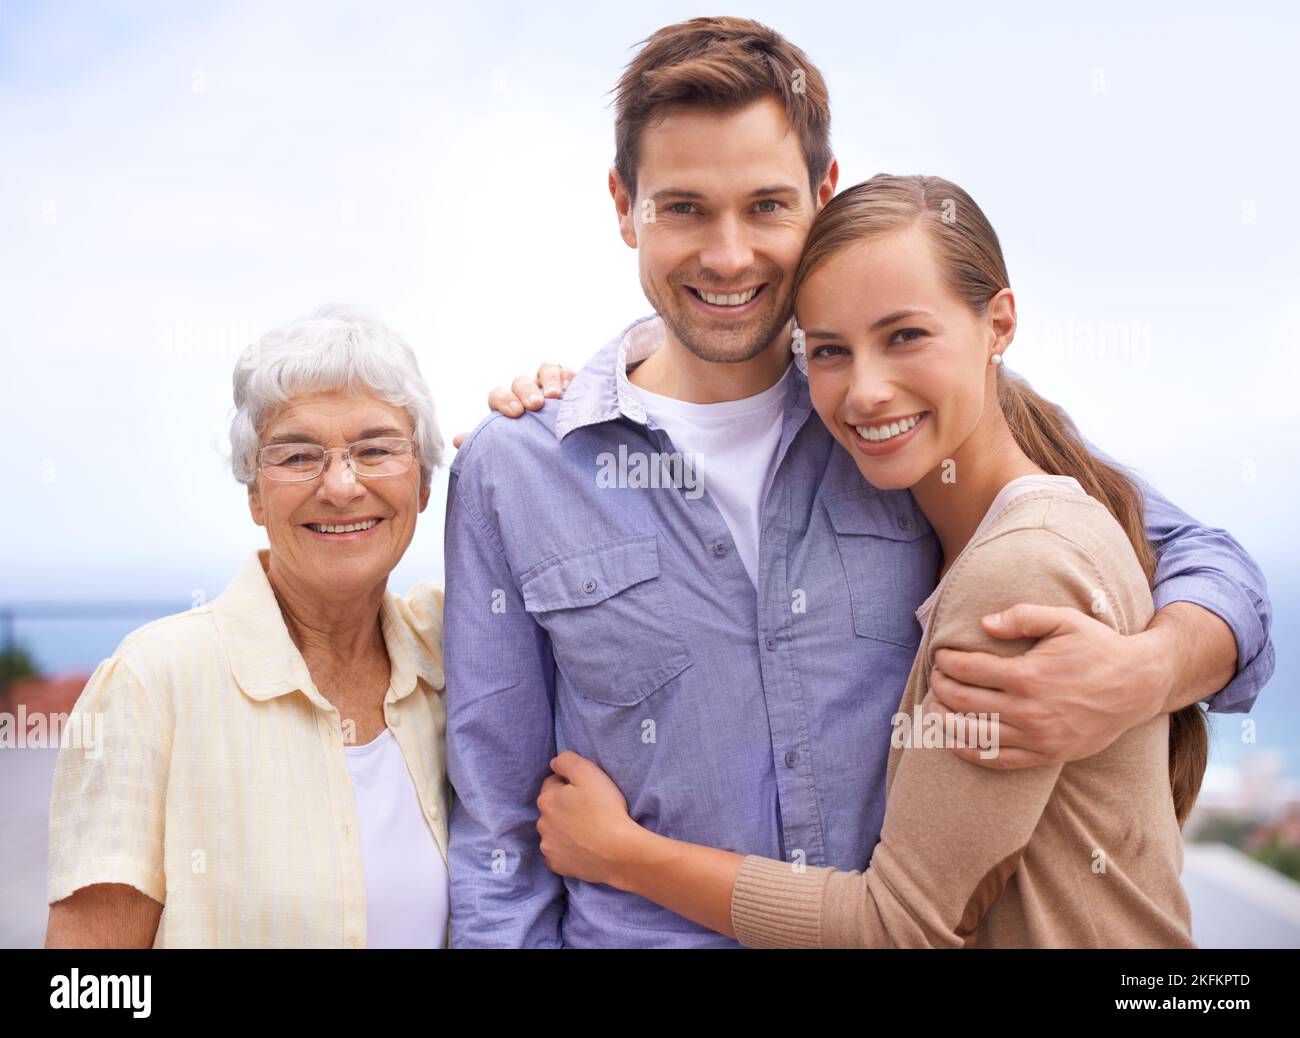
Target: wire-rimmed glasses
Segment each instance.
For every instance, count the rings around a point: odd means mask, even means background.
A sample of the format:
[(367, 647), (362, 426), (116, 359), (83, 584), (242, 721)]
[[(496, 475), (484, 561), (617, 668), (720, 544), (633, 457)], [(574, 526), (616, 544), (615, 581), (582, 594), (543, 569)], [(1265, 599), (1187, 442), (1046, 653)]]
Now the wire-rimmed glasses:
[(264, 446), (258, 450), (258, 469), (267, 479), (284, 483), (303, 482), (316, 479), (324, 472), (329, 454), (341, 452), (344, 461), (355, 475), (367, 478), (380, 478), (401, 475), (410, 470), (415, 458), (415, 443), (410, 439), (386, 436), (363, 439), (340, 448), (326, 448), (319, 444), (305, 443), (283, 443)]

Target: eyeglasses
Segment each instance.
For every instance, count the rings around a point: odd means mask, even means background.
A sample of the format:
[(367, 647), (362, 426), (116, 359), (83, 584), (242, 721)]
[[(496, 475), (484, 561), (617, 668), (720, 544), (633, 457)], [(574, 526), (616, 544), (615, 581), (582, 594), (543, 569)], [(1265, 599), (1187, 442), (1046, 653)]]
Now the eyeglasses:
[(345, 447), (327, 449), (320, 444), (302, 443), (271, 444), (258, 449), (259, 471), (272, 481), (290, 483), (314, 480), (324, 472), (329, 454), (342, 453), (344, 461), (355, 475), (367, 478), (380, 478), (401, 475), (410, 470), (415, 458), (415, 445), (412, 440), (398, 437), (375, 437), (354, 442)]

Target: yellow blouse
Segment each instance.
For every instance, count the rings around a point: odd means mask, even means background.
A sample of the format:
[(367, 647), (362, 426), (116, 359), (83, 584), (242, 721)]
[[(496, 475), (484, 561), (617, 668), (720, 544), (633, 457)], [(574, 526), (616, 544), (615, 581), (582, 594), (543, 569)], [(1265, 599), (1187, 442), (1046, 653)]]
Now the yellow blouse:
[[(73, 712), (102, 716), (102, 740), (89, 750), (66, 747), (59, 754), (52, 790), (48, 900), (53, 903), (92, 883), (127, 883), (164, 905), (155, 947), (363, 947), (366, 943), (365, 887), (357, 819), (339, 711), (318, 692), (291, 638), (263, 568), (262, 553), (255, 553), (223, 593), (207, 605), (148, 624), (129, 635), (91, 677)], [(391, 666), (391, 684), (384, 702), (384, 716), (411, 773), (423, 812), (446, 864), (448, 799), (444, 763), (445, 709), (441, 644), (443, 596), (440, 584), (422, 581), (404, 600), (386, 592), (380, 618)]]

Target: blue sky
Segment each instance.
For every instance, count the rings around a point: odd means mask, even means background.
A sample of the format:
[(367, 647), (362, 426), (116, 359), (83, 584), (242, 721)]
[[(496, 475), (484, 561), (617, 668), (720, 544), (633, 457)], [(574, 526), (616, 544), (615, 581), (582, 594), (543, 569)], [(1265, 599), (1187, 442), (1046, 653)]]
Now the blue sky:
[[(603, 184), (613, 148), (608, 92), (635, 44), (660, 25), (702, 12), (690, 5), (14, 3), (0, 0), (0, 287), (5, 306), (0, 432), (13, 448), (0, 539), (0, 598), (139, 596), (190, 601), (195, 588), (215, 595), (259, 537), (221, 455), (234, 356), (257, 333), (332, 300), (368, 305), (404, 333), (419, 352), (448, 436), (477, 422), (488, 388), (551, 357), (577, 364), (647, 307)], [(1001, 235), (1022, 317), (1011, 365), (1066, 407), (1095, 442), (1137, 468), (1198, 518), (1231, 529), (1262, 561), (1279, 606), (1277, 639), (1284, 663), (1259, 723), (1300, 760), (1296, 675), (1285, 658), (1299, 633), (1300, 569), (1294, 547), (1300, 371), (1300, 165), (1291, 109), (1300, 92), (1297, 14), (1270, 4), (1181, 5), (1169, 16), (1118, 3), (1050, 13), (1035, 5), (746, 4), (740, 12), (775, 26), (804, 48), (831, 85), (834, 144), (846, 185), (880, 171), (941, 173), (969, 189)], [(435, 497), (394, 585), (441, 573), (441, 501)]]

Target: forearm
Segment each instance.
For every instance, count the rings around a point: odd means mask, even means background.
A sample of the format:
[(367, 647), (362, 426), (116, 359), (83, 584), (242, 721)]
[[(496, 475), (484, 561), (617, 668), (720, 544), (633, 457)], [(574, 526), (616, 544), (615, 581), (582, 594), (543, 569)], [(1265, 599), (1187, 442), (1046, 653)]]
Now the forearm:
[(153, 945), (164, 905), (126, 884), (102, 883), (81, 888), (72, 895), (50, 906), (45, 944), (45, 948), (148, 948)]
[(613, 885), (622, 890), (636, 894), (703, 926), (729, 937), (736, 937), (731, 920), (731, 900), (734, 883), (744, 858), (739, 854), (667, 838), (643, 829), (638, 829), (622, 859)]
[[(1153, 595), (1161, 625), (1171, 620), (1164, 613), (1174, 604), (1184, 608), (1177, 622), (1193, 617), (1177, 647), (1190, 655), (1178, 658), (1178, 665), (1166, 671), (1166, 676), (1178, 675), (1179, 686), (1169, 689), (1168, 710), (1210, 697), (1210, 710), (1247, 711), (1273, 671), (1274, 655), (1270, 638), (1272, 610), (1263, 573), (1244, 547), (1225, 530), (1204, 526), (1140, 480), (1144, 494), (1148, 537), (1158, 553)], [(1235, 645), (1226, 651), (1200, 641), (1208, 638), (1221, 647), (1224, 643), (1216, 619), (1229, 630)], [(1228, 651), (1236, 664), (1230, 672), (1220, 669)]]
[(1156, 707), (1154, 714), (1171, 713), (1215, 694), (1232, 680), (1237, 670), (1237, 644), (1231, 629), (1219, 616), (1199, 606), (1185, 602), (1173, 602), (1157, 612), (1145, 631), (1136, 637), (1144, 641), (1143, 657), (1147, 664), (1147, 687), (1152, 688)]
[(474, 684), (473, 668), (449, 662), (447, 669), (448, 690), (447, 766), (449, 779), (456, 792), (450, 822), (452, 947), (559, 947), (563, 903), (563, 881), (546, 869), (539, 852), (534, 799), (554, 750), (551, 719), (544, 688), (525, 682), (513, 689), (496, 674), (487, 673), (487, 687)]
[(503, 835), (494, 835), (459, 813), (454, 814), (449, 859), (450, 874), (451, 946), (455, 948), (560, 948), (564, 903), (564, 881), (544, 867), (534, 843), (526, 834), (508, 831)]

